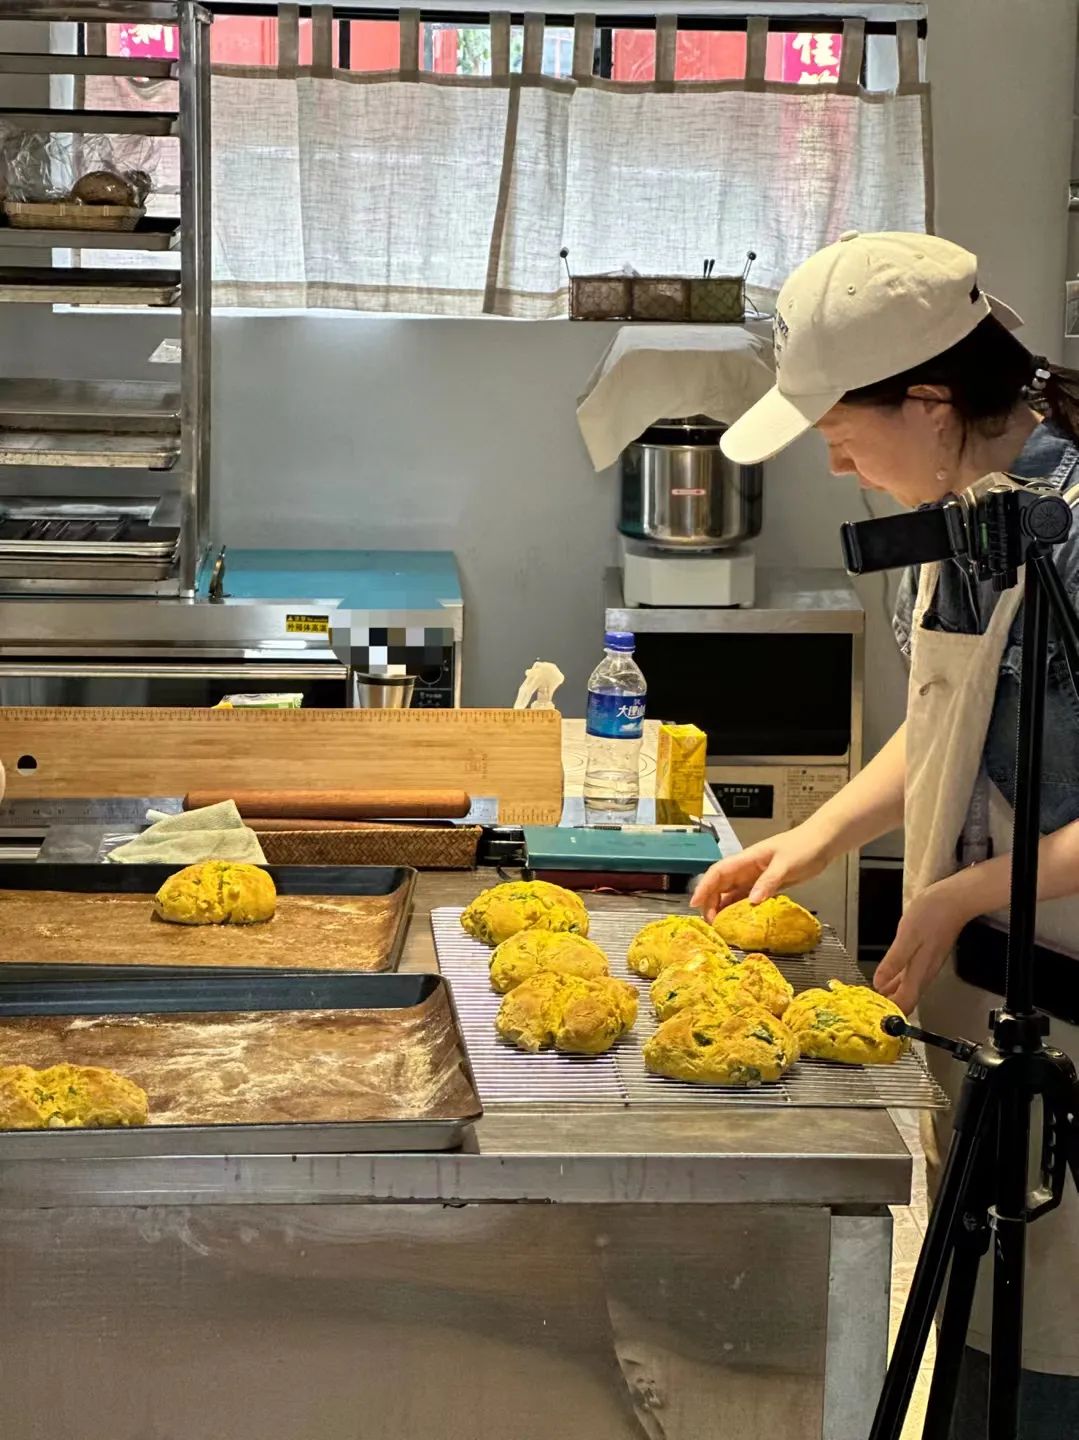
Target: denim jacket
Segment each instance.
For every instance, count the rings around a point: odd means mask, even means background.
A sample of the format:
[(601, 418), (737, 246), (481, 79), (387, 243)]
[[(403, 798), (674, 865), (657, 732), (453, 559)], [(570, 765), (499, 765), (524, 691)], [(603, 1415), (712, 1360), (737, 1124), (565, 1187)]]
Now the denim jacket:
[[(1045, 835), (1079, 818), (1079, 702), (1057, 638), (1051, 633), (1046, 708), (1040, 824)], [(983, 759), (985, 771), (1009, 803), (1014, 805), (1016, 737), (1022, 645), (1022, 610), (1021, 606), (1004, 649)], [(925, 617), (925, 628), (961, 634), (983, 633), (998, 598), (989, 582), (976, 582), (957, 561), (943, 561), (936, 595)], [(1036, 428), (1008, 473), (1018, 480), (1042, 479), (1063, 492), (1079, 483), (1079, 446), (1047, 421)], [(896, 637), (905, 656), (910, 659), (912, 616), (919, 580), (916, 566), (903, 574), (893, 623)], [(1079, 609), (1079, 501), (1073, 501), (1075, 525), (1068, 539), (1054, 555), (1072, 606)]]

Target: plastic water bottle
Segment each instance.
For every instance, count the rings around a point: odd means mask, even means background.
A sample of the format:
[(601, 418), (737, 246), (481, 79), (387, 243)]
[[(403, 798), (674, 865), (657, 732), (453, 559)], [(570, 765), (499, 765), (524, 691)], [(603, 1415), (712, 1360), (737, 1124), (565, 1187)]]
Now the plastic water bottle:
[(639, 798), (639, 764), (647, 688), (643, 674), (633, 658), (635, 636), (625, 632), (608, 632), (605, 637), (605, 657), (590, 677), (587, 714), (587, 754), (584, 793), (587, 818), (591, 823), (618, 822), (636, 814)]

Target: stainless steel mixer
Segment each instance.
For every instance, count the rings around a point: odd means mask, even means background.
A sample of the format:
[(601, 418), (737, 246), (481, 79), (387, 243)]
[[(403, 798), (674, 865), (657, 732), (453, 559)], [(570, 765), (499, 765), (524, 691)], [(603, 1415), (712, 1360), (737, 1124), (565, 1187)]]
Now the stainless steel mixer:
[(760, 467), (739, 467), (725, 458), (718, 443), (726, 426), (705, 417), (693, 417), (681, 420), (659, 420), (622, 453), (620, 532), (631, 539), (664, 550), (716, 551), (731, 548), (759, 534), (762, 522), (762, 472)]

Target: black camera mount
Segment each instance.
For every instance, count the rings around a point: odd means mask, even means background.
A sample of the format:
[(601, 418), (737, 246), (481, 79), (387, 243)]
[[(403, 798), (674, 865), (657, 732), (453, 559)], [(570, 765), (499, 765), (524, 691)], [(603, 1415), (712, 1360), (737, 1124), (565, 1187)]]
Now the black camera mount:
[[(883, 1028), (944, 1049), (968, 1064), (955, 1112), (953, 1137), (869, 1439), (899, 1440), (936, 1308), (947, 1287), (923, 1440), (950, 1440), (963, 1352), (981, 1260), (994, 1240), (994, 1274), (987, 1440), (1018, 1440), (1027, 1226), (1061, 1203), (1069, 1173), (1079, 1187), (1079, 1081), (1070, 1058), (1047, 1044), (1050, 1020), (1033, 1006), (1033, 963), (1037, 896), (1041, 767), (1050, 619), (1051, 615), (1075, 684), (1079, 664), (1079, 628), (1051, 553), (1071, 533), (1072, 515), (1069, 504), (1050, 486), (997, 479), (906, 516), (846, 524), (841, 536), (848, 570), (853, 574), (951, 559), (1000, 592), (1014, 586), (1024, 568), (1024, 602), (1010, 908), (1004, 1004), (990, 1014), (990, 1035), (980, 1046), (935, 1035), (892, 1017)], [(1034, 1106), (1041, 1104), (1040, 1176), (1033, 1188), (1027, 1181)]]

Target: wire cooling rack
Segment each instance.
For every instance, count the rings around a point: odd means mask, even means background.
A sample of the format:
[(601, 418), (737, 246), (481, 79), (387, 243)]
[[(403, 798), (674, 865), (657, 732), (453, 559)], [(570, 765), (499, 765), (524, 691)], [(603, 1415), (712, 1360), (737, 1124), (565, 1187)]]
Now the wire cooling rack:
[[(648, 984), (630, 971), (625, 960), (629, 944), (640, 928), (651, 920), (669, 917), (670, 911), (601, 912), (590, 915), (590, 937), (607, 954), (612, 975), (638, 985), (641, 1007), (635, 1029), (605, 1055), (593, 1057), (566, 1056), (550, 1050), (533, 1055), (517, 1051), (497, 1038), (493, 1022), (503, 998), (491, 990), (488, 977), (491, 950), (467, 936), (460, 926), (461, 908), (434, 910), (432, 924), (440, 968), (451, 986), (482, 1101), (489, 1108), (556, 1104), (643, 1109), (694, 1107), (735, 1107), (946, 1108), (949, 1102), (913, 1049), (892, 1066), (841, 1065), (817, 1060), (800, 1059), (780, 1081), (748, 1089), (686, 1084), (650, 1074), (645, 1068), (641, 1047), (658, 1026), (648, 995)], [(797, 992), (838, 979), (846, 983), (863, 983), (862, 976), (833, 931), (826, 931), (817, 950), (803, 957), (779, 958), (775, 962)]]

